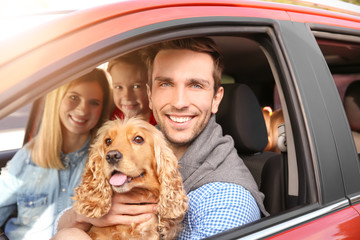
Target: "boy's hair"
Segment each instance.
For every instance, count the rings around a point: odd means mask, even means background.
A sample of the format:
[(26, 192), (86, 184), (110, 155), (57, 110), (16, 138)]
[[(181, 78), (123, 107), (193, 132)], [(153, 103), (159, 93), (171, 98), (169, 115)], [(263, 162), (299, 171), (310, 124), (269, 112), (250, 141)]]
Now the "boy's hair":
[(195, 37), (193, 38), (188, 38), (172, 40), (158, 43), (147, 48), (143, 53), (148, 70), (148, 83), (151, 90), (152, 85), (152, 81), (153, 63), (156, 56), (161, 50), (176, 49), (185, 49), (197, 52), (209, 54), (212, 58), (214, 62), (214, 69), (213, 73), (215, 94), (221, 85), (221, 79), (222, 73), (224, 66), (223, 61), (223, 57), (221, 53), (215, 43), (211, 38), (205, 37)]
[(56, 89), (46, 95), (42, 121), (37, 136), (29, 143), (28, 147), (31, 151), (32, 160), (37, 165), (41, 167), (48, 168), (63, 169), (65, 168), (60, 158), (60, 154), (62, 150), (62, 146), (63, 138), (61, 129), (60, 112), (60, 105), (66, 93), (72, 86), (85, 82), (98, 82), (103, 92), (103, 100), (102, 111), (98, 123), (91, 131), (93, 135), (104, 121), (108, 120), (109, 116), (109, 106), (111, 106), (111, 97), (109, 83), (103, 70), (99, 69), (94, 69), (93, 71)]
[(121, 56), (109, 61), (107, 68), (107, 72), (110, 73), (111, 70), (114, 65), (120, 62), (138, 66), (138, 67), (146, 73), (146, 67), (144, 62), (143, 61), (142, 56), (139, 51), (135, 51), (131, 52)]

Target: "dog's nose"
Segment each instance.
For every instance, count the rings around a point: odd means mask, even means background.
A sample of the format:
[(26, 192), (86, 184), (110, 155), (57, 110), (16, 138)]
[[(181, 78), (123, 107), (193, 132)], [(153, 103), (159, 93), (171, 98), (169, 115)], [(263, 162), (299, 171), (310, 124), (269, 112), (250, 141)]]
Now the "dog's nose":
[(122, 158), (123, 157), (122, 153), (116, 150), (113, 150), (109, 151), (106, 155), (106, 159), (108, 163), (114, 165), (118, 163)]

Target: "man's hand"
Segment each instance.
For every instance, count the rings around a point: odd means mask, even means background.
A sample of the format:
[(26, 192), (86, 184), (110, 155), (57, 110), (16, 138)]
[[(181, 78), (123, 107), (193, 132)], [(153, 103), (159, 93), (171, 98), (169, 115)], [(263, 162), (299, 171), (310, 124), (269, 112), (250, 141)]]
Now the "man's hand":
[[(153, 197), (135, 193), (129, 193), (119, 194), (115, 193), (112, 198), (112, 206), (107, 214), (100, 218), (89, 218), (77, 213), (72, 209), (69, 210), (62, 215), (59, 221), (57, 229), (58, 233), (51, 239), (66, 239), (70, 237), (77, 240), (76, 235), (81, 239), (85, 239), (84, 236), (86, 232), (90, 229), (92, 225), (99, 227), (104, 227), (121, 224), (122, 225), (128, 225), (132, 223), (141, 223), (149, 220), (156, 211), (156, 206), (157, 200)], [(67, 236), (68, 234), (72, 236)]]
[(140, 196), (136, 193), (131, 192), (123, 194), (115, 193), (112, 199), (112, 205), (108, 213), (102, 217), (97, 219), (93, 218), (88, 218), (81, 216), (81, 220), (90, 223), (95, 226), (102, 227), (116, 225), (120, 224), (125, 225), (129, 225), (132, 223), (141, 223), (146, 221), (150, 219), (152, 214), (156, 212), (156, 199), (152, 197), (145, 197), (141, 194)]

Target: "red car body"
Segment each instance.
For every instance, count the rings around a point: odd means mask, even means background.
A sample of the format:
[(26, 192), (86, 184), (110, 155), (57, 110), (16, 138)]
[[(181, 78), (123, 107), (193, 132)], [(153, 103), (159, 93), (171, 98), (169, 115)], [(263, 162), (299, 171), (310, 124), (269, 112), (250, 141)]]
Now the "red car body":
[[(303, 70), (297, 70), (298, 65), (291, 62), (293, 58), (290, 51), (296, 51), (296, 47), (292, 50), (291, 42), (282, 37), (283, 32), (288, 31), (282, 23), (306, 26), (309, 28), (321, 26), (333, 33), (335, 28), (341, 34), (343, 30), (355, 39), (353, 45), (357, 46), (360, 41), (360, 17), (352, 15), (278, 3), (251, 1), (225, 0), (174, 0), (170, 1), (162, 0), (136, 0), (116, 3), (76, 12), (54, 20), (8, 41), (2, 42), (0, 46), (0, 114), (1, 118), (74, 77), (106, 61), (117, 54), (157, 41), (157, 33), (168, 33), (163, 39), (187, 35), (187, 25), (192, 28), (194, 19), (204, 28), (228, 19), (244, 19), (243, 25), (271, 27), (280, 22), (279, 29), (274, 28), (276, 38), (283, 52), (290, 52), (284, 54), (284, 60), (289, 66), (289, 75), (299, 73)], [(343, 121), (344, 136), (335, 136), (341, 130), (333, 130), (334, 143), (328, 147), (337, 152), (329, 161), (330, 166), (333, 159), (338, 167), (334, 173), (321, 168), (327, 164), (322, 164), (320, 160), (324, 151), (316, 148), (322, 147), (315, 132), (309, 134), (308, 140), (309, 150), (305, 158), (312, 159), (314, 171), (313, 185), (316, 191), (309, 191), (308, 195), (315, 194), (310, 207), (304, 206), (260, 221), (214, 237), (220, 239), (232, 239), (236, 238), (253, 239), (261, 238), (276, 239), (360, 239), (360, 173), (347, 123), (344, 117), (337, 121)], [(323, 73), (329, 78), (330, 95), (337, 92), (323, 56), (319, 56)], [(341, 196), (338, 192), (327, 195), (326, 191), (331, 183), (327, 178), (333, 174), (335, 182), (341, 182), (334, 189), (343, 187)], [(304, 117), (305, 128), (299, 133), (316, 131), (316, 127), (311, 124), (314, 111), (310, 109), (308, 115), (311, 119)], [(301, 85), (305, 80), (299, 80), (293, 89), (292, 94), (302, 95), (306, 85)], [(299, 97), (303, 112), (307, 112), (308, 98)], [(294, 30), (293, 37), (310, 39), (315, 37), (304, 36), (304, 32), (299, 33)], [(334, 107), (344, 116), (340, 102), (336, 97)], [(341, 149), (337, 142), (341, 138), (350, 145)], [(172, 37), (172, 29), (176, 29), (181, 22), (182, 28)], [(344, 162), (346, 152), (353, 155)], [(117, 49), (111, 57), (110, 49)], [(329, 125), (334, 126), (330, 123), (332, 118), (329, 113)], [(348, 169), (352, 169), (351, 173), (344, 172)], [(314, 49), (320, 49), (315, 43)], [(352, 176), (352, 181), (345, 176)], [(207, 22), (202, 26), (202, 21)], [(142, 44), (142, 39), (147, 39)], [(134, 40), (135, 46), (131, 45)]]

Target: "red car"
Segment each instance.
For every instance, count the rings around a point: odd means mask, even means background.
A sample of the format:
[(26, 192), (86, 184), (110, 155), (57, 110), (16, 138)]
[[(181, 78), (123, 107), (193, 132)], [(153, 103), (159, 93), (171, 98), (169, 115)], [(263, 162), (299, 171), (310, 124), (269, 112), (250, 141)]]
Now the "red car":
[[(343, 97), (346, 88), (352, 81), (360, 79), (360, 17), (351, 15), (310, 8), (267, 2), (228, 0), (156, 0), (133, 0), (77, 11), (43, 25), (1, 44), (0, 49), (0, 117), (2, 122), (7, 116), (28, 103), (32, 104), (25, 135), (24, 143), (35, 134), (44, 95), (59, 86), (124, 53), (150, 45), (157, 42), (171, 39), (196, 36), (209, 36), (218, 44), (224, 55), (225, 65), (223, 81), (231, 86), (225, 88), (225, 98), (220, 107), (218, 121), (232, 125), (236, 119), (231, 113), (237, 110), (237, 95), (227, 95), (236, 84), (245, 84), (253, 91), (257, 101), (256, 108), (269, 107), (282, 110), (285, 132), (281, 137), (286, 143), (281, 150), (244, 153), (238, 149), (265, 195), (265, 204), (271, 215), (256, 222), (232, 229), (209, 238), (216, 239), (360, 239), (360, 180), (359, 153), (343, 105)], [(15, 153), (17, 149), (0, 151), (0, 159), (2, 167)], [(266, 128), (265, 121), (261, 118), (260, 126), (250, 126), (256, 141), (258, 128)], [(237, 132), (227, 125), (223, 125), (225, 132), (237, 139)], [(241, 112), (245, 118), (247, 113)]]

